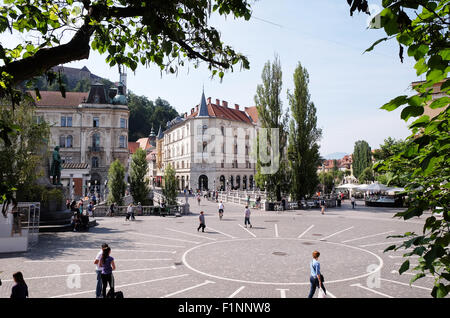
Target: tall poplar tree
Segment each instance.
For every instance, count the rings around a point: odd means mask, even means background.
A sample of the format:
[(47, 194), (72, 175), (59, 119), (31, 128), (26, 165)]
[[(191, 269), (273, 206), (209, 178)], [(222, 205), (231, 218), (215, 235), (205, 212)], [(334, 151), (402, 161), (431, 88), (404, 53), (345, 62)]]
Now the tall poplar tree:
[(166, 202), (169, 205), (176, 205), (177, 203), (176, 198), (177, 200), (177, 182), (175, 174), (175, 171), (171, 164), (169, 163), (165, 170), (164, 174), (164, 178), (163, 195), (165, 196)]
[(309, 81), (309, 75), (306, 69), (299, 62), (293, 76), (295, 88), (293, 95), (288, 92), (288, 96), (291, 112), (291, 117), (289, 133), (289, 141), (288, 154), (291, 176), (291, 184), (290, 193), (294, 200), (299, 200), (306, 196), (314, 192), (319, 182), (317, 172), (317, 168), (320, 164), (320, 160), (319, 147), (318, 143), (321, 137), (322, 133), (321, 129), (317, 128), (317, 122), (316, 109), (314, 104), (311, 100), (308, 87)]
[(371, 149), (369, 145), (366, 141), (363, 140), (355, 142), (353, 155), (352, 160), (353, 171), (353, 175), (358, 179), (360, 175), (367, 167), (372, 167), (372, 154)]
[(146, 151), (140, 148), (138, 148), (136, 152), (133, 154), (132, 159), (130, 166), (130, 191), (134, 201), (136, 203), (140, 202), (144, 205), (148, 200), (149, 188), (148, 183), (145, 179), (148, 171), (148, 164), (146, 158)]
[[(269, 60), (265, 65), (262, 72), (262, 84), (258, 85), (255, 97), (255, 102), (262, 128), (274, 128), (279, 130), (278, 141), (278, 152), (273, 148), (276, 144), (275, 140), (271, 140), (270, 131), (267, 137), (267, 148), (271, 149), (272, 154), (270, 163), (265, 162), (261, 162), (260, 153), (257, 153), (257, 172), (255, 178), (258, 187), (267, 189), (269, 199), (280, 201), (282, 196), (282, 192), (287, 191), (289, 187), (288, 178), (286, 172), (286, 152), (287, 136), (286, 129), (288, 120), (287, 115), (283, 110), (282, 103), (280, 96), (282, 88), (282, 72), (279, 58), (276, 56), (272, 64)], [(268, 164), (274, 167), (278, 165), (278, 169), (269, 174), (263, 172), (262, 167)], [(261, 147), (261, 141), (264, 139), (259, 132), (258, 137), (258, 151)]]
[(123, 204), (123, 198), (125, 194), (126, 187), (125, 178), (125, 168), (117, 158), (110, 166), (108, 173), (108, 187), (109, 189), (108, 202), (116, 202), (119, 206)]

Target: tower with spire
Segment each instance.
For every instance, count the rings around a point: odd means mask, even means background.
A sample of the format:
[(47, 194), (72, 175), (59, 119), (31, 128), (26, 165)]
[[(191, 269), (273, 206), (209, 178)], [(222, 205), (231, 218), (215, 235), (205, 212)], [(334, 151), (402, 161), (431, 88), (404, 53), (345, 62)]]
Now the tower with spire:
[(204, 92), (204, 89), (203, 89), (200, 103), (199, 110), (199, 111), (196, 117), (209, 117), (209, 114), (208, 109)]
[(154, 146), (155, 148), (156, 144), (156, 136), (153, 125), (152, 126), (149, 136), (149, 141), (150, 145)]

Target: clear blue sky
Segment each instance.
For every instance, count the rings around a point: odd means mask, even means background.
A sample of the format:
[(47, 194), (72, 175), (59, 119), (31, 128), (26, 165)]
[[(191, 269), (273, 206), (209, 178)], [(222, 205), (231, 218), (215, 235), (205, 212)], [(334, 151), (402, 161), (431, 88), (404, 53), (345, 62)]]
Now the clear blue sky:
[[(213, 16), (211, 21), (221, 32), (224, 42), (233, 46), (236, 50), (245, 54), (250, 60), (250, 70), (226, 73), (222, 82), (217, 78), (212, 80), (204, 63), (197, 70), (190, 64), (181, 69), (178, 75), (162, 74), (157, 66), (153, 65), (149, 68), (139, 66), (135, 73), (128, 71), (128, 89), (139, 95), (144, 95), (151, 99), (159, 97), (167, 100), (181, 113), (189, 110), (199, 103), (203, 84), (206, 96), (245, 106), (253, 106), (256, 87), (261, 81), (261, 72), (264, 64), (278, 54), (281, 60), (283, 72), (283, 94), (284, 108), (288, 107), (286, 95), (288, 89), (293, 90), (292, 75), (299, 61), (310, 73), (310, 92), (317, 109), (318, 124), (323, 130), (320, 154), (325, 155), (335, 152), (352, 153), (355, 141), (362, 139), (367, 140), (372, 148), (377, 148), (386, 137), (403, 138), (409, 135), (405, 124), (399, 117), (399, 111), (389, 113), (378, 108), (399, 94), (411, 94), (410, 83), (418, 79), (413, 68), (413, 59), (406, 58), (402, 65), (398, 57), (398, 46), (396, 42), (384, 43), (370, 53), (361, 53), (384, 34), (382, 30), (367, 30), (367, 14), (356, 14), (351, 18), (346, 0), (259, 0), (252, 5), (254, 18), (249, 21)], [(98, 53), (92, 51), (90, 59), (66, 64), (72, 67), (87, 66), (94, 74), (114, 80), (118, 80), (117, 67), (110, 69)], [(380, 0), (369, 1), (374, 5), (380, 5)]]

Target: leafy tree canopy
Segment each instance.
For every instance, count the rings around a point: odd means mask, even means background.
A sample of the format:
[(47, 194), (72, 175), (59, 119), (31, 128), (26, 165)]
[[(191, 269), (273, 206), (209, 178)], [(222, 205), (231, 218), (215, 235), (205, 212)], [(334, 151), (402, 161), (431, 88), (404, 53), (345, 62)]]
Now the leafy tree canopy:
[[(157, 64), (161, 69), (174, 73), (179, 65), (184, 65), (186, 60), (202, 61), (206, 62), (213, 75), (218, 74), (222, 78), (225, 70), (232, 69), (238, 63), (244, 68), (250, 68), (247, 58), (222, 42), (218, 30), (210, 26), (208, 21), (212, 11), (222, 15), (231, 15), (237, 18), (250, 19), (251, 13), (250, 6), (247, 0), (207, 0), (171, 1), (163, 0), (141, 1), (109, 0), (66, 0), (62, 1), (42, 0), (3, 0), (4, 4), (0, 9), (0, 32), (8, 32), (31, 33), (36, 36), (36, 41), (26, 40), (14, 47), (8, 48), (0, 46), (0, 58), (5, 65), (0, 68), (3, 84), (2, 93), (13, 85), (41, 74), (54, 66), (77, 60), (89, 58), (91, 48), (106, 56), (106, 61), (111, 67), (117, 64), (126, 66), (133, 70), (140, 64), (148, 66), (151, 62)], [(66, 32), (70, 40), (64, 43), (63, 36)]]
[[(422, 233), (408, 232), (399, 237), (407, 239), (401, 244), (391, 246), (385, 250), (393, 250), (406, 249), (405, 258), (414, 255), (419, 256), (418, 263), (413, 269), (419, 273), (412, 278), (411, 282), (426, 276), (430, 272), (436, 279), (431, 295), (435, 297), (445, 297), (450, 291), (450, 256), (448, 247), (450, 242), (449, 224), (450, 216), (448, 208), (450, 200), (450, 175), (449, 154), (450, 136), (448, 132), (450, 128), (450, 96), (450, 81), (448, 74), (450, 67), (449, 26), (450, 0), (383, 0), (382, 4), (384, 9), (373, 21), (373, 27), (383, 28), (387, 36), (375, 42), (367, 51), (371, 51), (376, 45), (393, 38), (399, 43), (399, 58), (403, 61), (405, 48), (408, 55), (414, 58), (416, 73), (425, 77), (425, 81), (419, 82), (414, 87), (417, 94), (397, 96), (381, 107), (389, 112), (403, 106), (400, 117), (406, 121), (412, 118), (417, 118), (409, 127), (412, 133), (406, 140), (403, 150), (376, 164), (374, 168), (378, 171), (393, 173), (393, 178), (399, 179), (403, 178), (410, 203), (407, 210), (395, 215), (406, 220), (421, 215), (427, 211), (431, 211), (425, 222)], [(357, 10), (367, 12), (367, 0), (348, 0), (352, 13)], [(431, 118), (424, 114), (425, 108), (442, 109), (437, 116)], [(400, 274), (410, 269), (410, 262), (407, 258), (399, 269)], [(441, 95), (433, 97), (433, 89), (440, 87)]]
[(160, 125), (163, 132), (166, 128), (166, 123), (180, 114), (165, 100), (158, 97), (154, 102), (143, 96), (138, 96), (129, 91), (128, 92), (128, 106), (130, 111), (129, 124), (129, 141), (136, 141), (137, 139), (149, 136), (152, 126), (157, 135)]
[(372, 156), (371, 149), (368, 143), (363, 140), (355, 142), (354, 150), (352, 158), (353, 175), (358, 178), (365, 168), (372, 166)]

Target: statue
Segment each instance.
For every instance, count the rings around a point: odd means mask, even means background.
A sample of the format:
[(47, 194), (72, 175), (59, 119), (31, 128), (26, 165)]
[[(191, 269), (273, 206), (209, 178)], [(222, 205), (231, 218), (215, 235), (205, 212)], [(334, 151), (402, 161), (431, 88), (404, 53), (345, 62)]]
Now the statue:
[(52, 183), (55, 185), (62, 185), (60, 181), (61, 177), (61, 157), (59, 153), (59, 146), (55, 146), (52, 156), (51, 173), (52, 179), (53, 179)]

